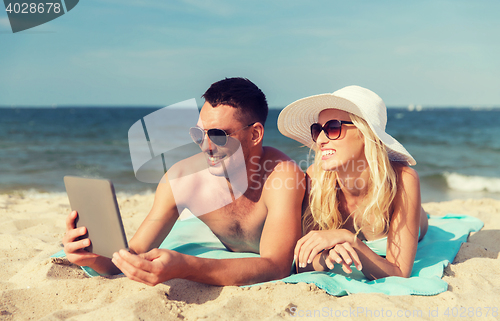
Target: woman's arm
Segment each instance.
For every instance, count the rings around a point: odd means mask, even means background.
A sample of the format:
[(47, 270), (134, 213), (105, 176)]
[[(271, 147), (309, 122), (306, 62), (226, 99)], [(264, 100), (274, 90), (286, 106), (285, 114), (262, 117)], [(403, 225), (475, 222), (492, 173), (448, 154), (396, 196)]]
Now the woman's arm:
[(338, 244), (333, 248), (324, 250), (317, 255), (315, 257), (310, 264), (300, 267), (296, 263), (297, 273), (301, 272), (314, 271), (328, 271), (333, 269), (335, 264), (341, 264), (344, 272), (348, 273), (352, 273), (351, 265), (353, 262), (358, 270), (362, 270), (362, 265), (358, 256), (356, 252), (348, 242), (341, 243), (343, 244)]
[(421, 214), (423, 210), (421, 206), (420, 183), (417, 172), (412, 168), (405, 166), (396, 166), (395, 170), (398, 176), (398, 188), (396, 196), (394, 200), (394, 210), (392, 215), (388, 234), (386, 258), (384, 264), (377, 264), (369, 274), (365, 271), (366, 276), (372, 276), (373, 279), (389, 276), (393, 276), (410, 277), (417, 249)]
[[(417, 248), (421, 213), (420, 186), (418, 175), (412, 168), (398, 165), (395, 169), (398, 175), (398, 191), (394, 201), (394, 210), (392, 215), (388, 233), (387, 253), (386, 258), (381, 257), (372, 251), (367, 245), (357, 238), (355, 238), (353, 233), (344, 229), (328, 231), (316, 231), (307, 235), (298, 242), (296, 249), (300, 271), (311, 270), (311, 269), (323, 271), (328, 270), (325, 251), (321, 250), (339, 247), (346, 241), (355, 250), (362, 266), (362, 271), (367, 278), (376, 279), (391, 276), (410, 277)], [(347, 258), (344, 257), (341, 263), (345, 266)], [(350, 254), (350, 261), (357, 262)], [(333, 251), (329, 250), (328, 255)], [(304, 265), (308, 261), (307, 267)]]

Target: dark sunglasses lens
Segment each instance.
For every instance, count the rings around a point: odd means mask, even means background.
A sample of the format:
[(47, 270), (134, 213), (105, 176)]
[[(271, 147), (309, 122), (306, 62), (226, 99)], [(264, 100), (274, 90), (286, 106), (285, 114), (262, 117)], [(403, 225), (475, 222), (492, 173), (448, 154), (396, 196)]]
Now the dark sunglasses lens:
[(319, 123), (315, 123), (311, 125), (311, 135), (314, 142), (316, 142), (316, 141), (318, 137), (321, 132), (322, 128)]
[(207, 131), (207, 133), (211, 141), (215, 144), (219, 146), (225, 146), (227, 142), (227, 136), (225, 132), (223, 130), (219, 129), (211, 129)]
[(195, 127), (191, 128), (190, 129), (190, 134), (192, 139), (196, 144), (201, 145), (203, 141), (204, 136), (204, 132), (202, 129)]
[(340, 135), (341, 129), (341, 124), (339, 121), (335, 120), (331, 120), (326, 123), (325, 126), (324, 125), (327, 135), (327, 137), (331, 140), (337, 139)]

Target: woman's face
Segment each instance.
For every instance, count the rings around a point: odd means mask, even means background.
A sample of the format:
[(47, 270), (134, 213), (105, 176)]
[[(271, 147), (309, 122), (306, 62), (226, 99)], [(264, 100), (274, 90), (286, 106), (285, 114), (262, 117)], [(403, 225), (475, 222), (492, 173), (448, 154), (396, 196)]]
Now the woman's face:
[[(350, 173), (361, 172), (368, 166), (364, 152), (364, 138), (360, 131), (352, 124), (342, 124), (341, 133), (337, 140), (329, 140), (323, 130), (317, 138), (316, 144), (320, 152), (322, 168), (327, 171), (336, 171)], [(326, 109), (319, 113), (318, 122), (322, 127), (328, 121), (333, 119), (343, 121), (351, 121), (348, 112), (335, 109)]]

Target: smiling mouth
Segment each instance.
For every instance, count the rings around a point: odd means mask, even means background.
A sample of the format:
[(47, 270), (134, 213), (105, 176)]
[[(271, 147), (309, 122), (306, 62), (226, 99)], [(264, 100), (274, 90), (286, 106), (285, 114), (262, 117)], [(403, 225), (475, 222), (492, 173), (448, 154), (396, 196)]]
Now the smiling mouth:
[(326, 159), (334, 155), (336, 151), (335, 150), (331, 150), (330, 149), (326, 150), (323, 150), (321, 154), (322, 158), (322, 159)]
[(207, 157), (209, 165), (213, 166), (219, 163), (226, 158), (227, 155), (213, 155), (207, 154)]

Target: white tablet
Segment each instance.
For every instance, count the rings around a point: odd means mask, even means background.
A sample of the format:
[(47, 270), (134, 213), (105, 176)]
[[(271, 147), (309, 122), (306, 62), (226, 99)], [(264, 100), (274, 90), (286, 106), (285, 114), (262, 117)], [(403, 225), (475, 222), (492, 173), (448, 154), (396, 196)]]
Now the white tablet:
[(121, 249), (128, 249), (127, 241), (118, 206), (113, 185), (110, 180), (85, 178), (70, 176), (65, 176), (64, 181), (70, 204), (71, 209), (78, 211), (78, 217), (76, 223), (77, 227), (85, 226), (87, 229), (88, 236), (91, 241), (91, 245), (86, 250), (106, 257), (111, 258), (114, 253)]

